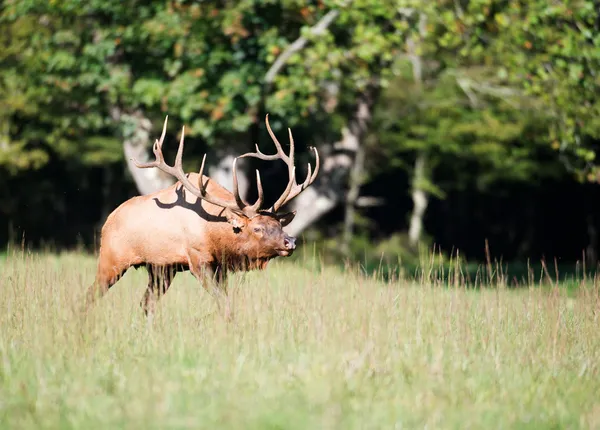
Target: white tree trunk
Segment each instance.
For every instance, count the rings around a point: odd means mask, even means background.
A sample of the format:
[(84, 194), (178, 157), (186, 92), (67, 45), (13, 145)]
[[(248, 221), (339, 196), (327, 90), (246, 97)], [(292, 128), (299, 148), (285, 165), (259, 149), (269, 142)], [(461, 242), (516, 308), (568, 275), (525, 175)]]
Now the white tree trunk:
[(422, 185), (425, 180), (426, 160), (425, 154), (421, 152), (417, 156), (414, 167), (412, 186), (412, 190), (413, 210), (411, 215), (408, 234), (409, 238), (409, 244), (414, 247), (420, 242), (423, 229), (423, 220), (428, 204), (429, 195), (423, 189)]
[[(231, 192), (233, 192), (233, 187), (232, 164), (236, 156), (242, 153), (235, 153), (235, 149), (229, 146), (224, 149), (216, 151), (217, 164), (216, 164), (208, 168), (208, 174), (214, 182), (216, 182)], [(242, 198), (246, 198), (249, 187), (249, 180), (246, 169), (246, 159), (238, 159), (237, 164), (238, 189)]]
[(138, 191), (142, 195), (146, 195), (167, 187), (173, 184), (176, 181), (170, 176), (165, 174), (156, 168), (150, 169), (141, 169), (136, 167), (132, 160), (133, 158), (142, 163), (151, 161), (151, 153), (149, 149), (154, 141), (151, 137), (152, 127), (151, 121), (147, 118), (139, 110), (130, 115), (123, 113), (120, 109), (114, 108), (111, 113), (114, 120), (118, 122), (126, 121), (131, 123), (132, 131), (129, 135), (124, 136), (123, 147), (126, 164)]
[[(426, 179), (426, 167), (427, 159), (424, 151), (419, 151), (416, 157), (413, 174), (412, 187), (413, 210), (411, 215), (409, 227), (409, 244), (414, 247), (418, 244), (421, 238), (423, 227), (423, 219), (428, 203), (429, 197), (423, 186)], [(420, 89), (422, 87), (423, 77), (422, 59), (418, 52), (418, 47), (425, 35), (427, 18), (425, 14), (421, 13), (419, 17), (419, 32), (420, 38), (416, 41), (412, 37), (407, 40), (407, 46), (410, 60), (411, 60), (415, 85)]]
[(292, 236), (297, 236), (312, 224), (335, 207), (341, 199), (334, 190), (332, 194), (323, 193), (313, 188), (309, 188), (300, 195), (294, 201), (293, 209), (297, 211), (297, 214), (293, 221), (283, 229)]
[(159, 170), (155, 168), (149, 169), (141, 169), (135, 166), (131, 159), (134, 158), (140, 162), (144, 162), (151, 161), (148, 155), (148, 147), (151, 145), (144, 146), (127, 138), (123, 143), (124, 151), (128, 169), (136, 185), (138, 192), (142, 195), (146, 195), (165, 188), (171, 185), (175, 182), (174, 178), (165, 175)]

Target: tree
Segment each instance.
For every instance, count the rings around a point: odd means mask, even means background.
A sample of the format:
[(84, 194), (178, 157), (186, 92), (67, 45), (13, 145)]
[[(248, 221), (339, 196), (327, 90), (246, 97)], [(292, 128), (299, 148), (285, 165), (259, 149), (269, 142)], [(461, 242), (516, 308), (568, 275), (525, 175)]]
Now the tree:
[[(504, 9), (492, 15), (498, 28), (498, 39), (495, 45), (496, 52), (502, 51), (507, 59), (507, 68), (511, 77), (523, 86), (527, 93), (541, 100), (544, 110), (551, 119), (547, 134), (553, 148), (558, 151), (565, 164), (582, 180), (600, 181), (595, 151), (600, 136), (600, 80), (597, 74), (600, 67), (600, 11), (598, 2), (589, 0), (566, 0), (568, 1), (550, 3), (542, 1), (525, 2), (513, 1)], [(514, 47), (509, 51), (508, 46)]]
[[(413, 245), (418, 242), (429, 193), (440, 193), (433, 180), (438, 151), (477, 157), (479, 163), (494, 168), (480, 175), (480, 182), (496, 175), (524, 180), (530, 177), (537, 168), (526, 158), (544, 143), (560, 150), (566, 162), (568, 154), (575, 157), (574, 168), (581, 175), (595, 168), (592, 163), (596, 155), (590, 147), (598, 137), (598, 80), (594, 75), (598, 65), (597, 47), (600, 40), (592, 30), (600, 25), (599, 14), (591, 1), (572, 1), (554, 5), (546, 2), (494, 2), (490, 0), (431, 3), (408, 9), (406, 14), (408, 58), (412, 66), (413, 91), (416, 101), (411, 103), (410, 124), (401, 125), (403, 148), (416, 150), (412, 193), (414, 205), (409, 231), (410, 240)], [(519, 135), (534, 130), (546, 139), (535, 138), (519, 139)], [(440, 108), (440, 103), (458, 103), (453, 107)]]

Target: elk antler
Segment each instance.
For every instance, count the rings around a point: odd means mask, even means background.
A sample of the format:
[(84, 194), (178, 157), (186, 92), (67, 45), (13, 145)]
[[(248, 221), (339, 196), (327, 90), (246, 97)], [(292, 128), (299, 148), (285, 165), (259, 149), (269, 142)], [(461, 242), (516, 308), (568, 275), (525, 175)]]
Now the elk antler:
[(132, 160), (138, 168), (149, 168), (156, 167), (179, 180), (187, 190), (197, 197), (215, 205), (232, 210), (236, 212), (243, 212), (247, 215), (253, 215), (262, 202), (263, 197), (262, 188), (260, 177), (257, 170), (257, 179), (259, 190), (259, 196), (257, 201), (254, 205), (250, 206), (239, 196), (238, 185), (236, 165), (236, 159), (233, 163), (233, 191), (235, 202), (209, 195), (206, 190), (206, 184), (203, 183), (203, 172), (206, 158), (206, 154), (204, 155), (199, 173), (200, 180), (198, 188), (189, 180), (182, 167), (182, 159), (184, 144), (184, 138), (185, 128), (183, 127), (174, 166), (169, 166), (165, 161), (162, 152), (162, 146), (166, 133), (168, 118), (167, 114), (163, 127), (161, 137), (154, 142), (153, 149), (155, 160), (154, 162), (141, 163), (132, 158)]
[[(277, 212), (280, 208), (298, 195), (314, 182), (319, 170), (320, 162), (318, 152), (316, 148), (312, 147), (310, 149), (314, 151), (316, 162), (315, 170), (311, 174), (311, 164), (308, 162), (308, 172), (305, 181), (300, 185), (296, 183), (294, 160), (294, 142), (291, 130), (288, 128), (290, 144), (290, 151), (289, 156), (284, 152), (280, 143), (274, 134), (270, 126), (267, 113), (266, 118), (266, 123), (267, 129), (275, 145), (277, 150), (276, 154), (268, 155), (261, 152), (257, 143), (255, 146), (257, 152), (247, 153), (242, 155), (237, 158), (252, 157), (268, 161), (280, 159), (284, 161), (288, 167), (289, 182), (287, 186), (282, 194), (279, 198), (268, 211)], [(258, 171), (257, 170), (258, 190), (259, 196), (258, 200), (255, 204), (259, 207), (263, 200), (263, 192)]]

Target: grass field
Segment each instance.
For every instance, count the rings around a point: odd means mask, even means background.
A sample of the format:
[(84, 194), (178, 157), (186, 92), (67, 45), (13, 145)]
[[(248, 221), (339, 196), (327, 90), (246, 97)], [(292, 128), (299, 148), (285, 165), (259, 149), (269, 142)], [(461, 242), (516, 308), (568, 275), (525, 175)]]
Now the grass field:
[(502, 287), (474, 290), (457, 283), (448, 287), (424, 280), (385, 282), (336, 269), (308, 270), (314, 266), (309, 260), (277, 261), (265, 272), (232, 277), (230, 283), (235, 303), (235, 322), (227, 325), (217, 313), (215, 304), (189, 274), (178, 274), (169, 293), (160, 301), (153, 324), (148, 326), (138, 306), (147, 280), (146, 270), (130, 270), (84, 321), (76, 311), (83, 293), (94, 277), (95, 261), (91, 256), (14, 253), (0, 260), (0, 428), (94, 428), (327, 429), (488, 428), (600, 428), (600, 286), (591, 280), (569, 293), (561, 286), (531, 286), (512, 290)]

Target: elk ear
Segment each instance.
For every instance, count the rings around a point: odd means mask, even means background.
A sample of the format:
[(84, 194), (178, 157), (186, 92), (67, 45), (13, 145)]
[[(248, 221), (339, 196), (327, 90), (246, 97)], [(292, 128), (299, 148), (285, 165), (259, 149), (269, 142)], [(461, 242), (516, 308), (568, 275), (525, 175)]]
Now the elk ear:
[(242, 213), (238, 213), (231, 210), (226, 210), (225, 212), (225, 216), (227, 220), (234, 228), (235, 229), (241, 229), (246, 226), (248, 219), (246, 215)]
[(283, 227), (289, 224), (294, 219), (296, 215), (296, 211), (291, 212), (282, 214), (278, 214), (277, 217)]

